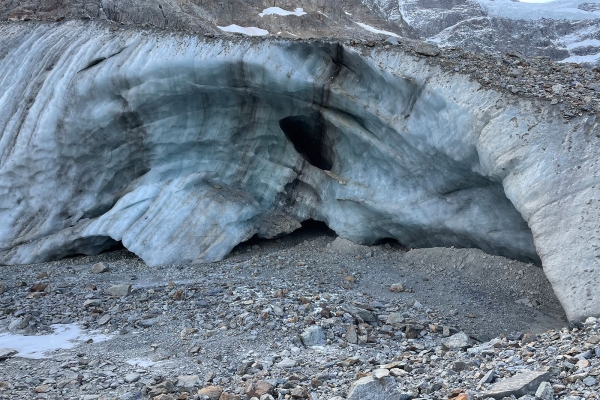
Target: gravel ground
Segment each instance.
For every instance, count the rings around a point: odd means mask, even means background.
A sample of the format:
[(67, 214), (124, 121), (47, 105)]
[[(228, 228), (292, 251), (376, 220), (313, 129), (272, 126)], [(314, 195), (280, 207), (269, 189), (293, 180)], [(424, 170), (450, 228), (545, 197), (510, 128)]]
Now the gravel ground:
[(17, 340), (40, 339), (50, 346), (53, 332), (83, 330), (73, 348), (50, 350), (42, 359), (26, 358), (27, 347), (0, 352), (0, 399), (98, 399), (190, 399), (299, 398), (322, 399), (343, 398), (364, 399), (353, 384), (361, 386), (372, 375), (393, 381), (396, 394), (381, 398), (448, 398), (462, 395), (483, 397), (494, 381), (500, 382), (523, 369), (552, 369), (551, 385), (556, 395), (595, 399), (600, 352), (594, 347), (600, 325), (593, 318), (571, 330), (543, 272), (537, 267), (470, 249), (426, 249), (407, 251), (395, 242), (369, 247), (355, 245), (317, 227), (309, 227), (277, 241), (252, 240), (237, 247), (227, 260), (210, 264), (150, 268), (125, 249), (92, 257), (80, 257), (36, 265), (2, 267), (0, 293), (0, 349), (13, 347)]

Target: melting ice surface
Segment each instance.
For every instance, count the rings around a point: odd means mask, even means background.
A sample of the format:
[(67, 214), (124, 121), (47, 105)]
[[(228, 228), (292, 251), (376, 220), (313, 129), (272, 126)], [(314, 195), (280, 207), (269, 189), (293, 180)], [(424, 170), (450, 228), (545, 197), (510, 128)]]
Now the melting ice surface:
[(356, 23), (364, 29), (371, 32), (396, 37), (400, 37), (398, 34), (391, 32), (383, 30), (380, 30), (371, 26), (362, 23), (356, 22)]
[(482, 7), (488, 11), (491, 15), (514, 19), (523, 19), (527, 20), (543, 18), (562, 19), (574, 20), (598, 18), (600, 15), (600, 11), (594, 11), (592, 12), (577, 8), (584, 3), (595, 2), (590, 0), (521, 0), (517, 1), (509, 0), (476, 0)]
[(216, 26), (221, 30), (226, 31), (224, 32), (241, 33), (250, 36), (262, 36), (267, 35), (270, 33), (266, 30), (254, 27), (242, 27), (238, 25), (233, 24), (226, 27)]
[(295, 11), (288, 11), (283, 9), (279, 7), (271, 7), (264, 9), (262, 13), (259, 13), (259, 16), (262, 17), (266, 15), (276, 15), (285, 16), (292, 15), (299, 16), (306, 15), (306, 12), (303, 11), (303, 8), (296, 8)]
[(111, 336), (100, 334), (92, 334), (84, 332), (76, 323), (72, 324), (59, 324), (53, 325), (54, 330), (53, 334), (36, 336), (27, 336), (8, 333), (0, 334), (0, 347), (5, 348), (9, 348), (18, 351), (17, 357), (36, 359), (46, 358), (45, 353), (60, 349), (70, 349), (76, 346), (80, 342), (90, 339), (90, 338), (97, 342), (108, 340)]

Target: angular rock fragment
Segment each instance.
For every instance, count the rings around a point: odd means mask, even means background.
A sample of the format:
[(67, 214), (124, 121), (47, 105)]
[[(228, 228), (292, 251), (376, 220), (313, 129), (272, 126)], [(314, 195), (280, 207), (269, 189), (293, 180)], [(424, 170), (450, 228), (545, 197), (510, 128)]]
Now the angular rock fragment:
[(121, 285), (117, 285), (111, 286), (108, 290), (108, 291), (111, 295), (115, 297), (119, 297), (126, 296), (130, 294), (132, 290), (132, 285), (128, 284), (119, 284)]
[(503, 380), (497, 383), (487, 391), (483, 393), (483, 397), (491, 397), (495, 399), (501, 399), (505, 397), (515, 396), (518, 397), (534, 393), (542, 382), (547, 381), (551, 376), (551, 372), (547, 371), (528, 371), (519, 372), (512, 377)]
[(7, 359), (13, 356), (18, 353), (17, 351), (12, 349), (7, 348), (3, 348), (1, 349), (0, 350), (0, 361)]
[(446, 350), (450, 350), (465, 349), (470, 346), (471, 342), (470, 338), (465, 332), (460, 332), (453, 335), (442, 340), (442, 345)]
[(101, 262), (93, 265), (90, 271), (92, 272), (90, 273), (97, 274), (104, 273), (109, 271), (109, 267), (103, 263)]
[(389, 376), (378, 379), (372, 376), (368, 376), (360, 379), (353, 383), (349, 391), (347, 398), (349, 400), (405, 400), (406, 398), (399, 390), (395, 379)]
[(304, 346), (309, 347), (314, 346), (318, 346), (326, 344), (326, 338), (325, 334), (323, 330), (320, 326), (316, 326), (307, 327), (300, 337)]
[(553, 400), (554, 398), (554, 390), (549, 382), (544, 381), (540, 384), (535, 393), (535, 397), (540, 400)]

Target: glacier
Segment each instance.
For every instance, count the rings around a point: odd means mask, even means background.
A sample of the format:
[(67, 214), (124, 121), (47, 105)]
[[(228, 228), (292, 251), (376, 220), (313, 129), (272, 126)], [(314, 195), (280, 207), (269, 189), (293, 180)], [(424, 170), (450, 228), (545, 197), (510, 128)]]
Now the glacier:
[(0, 23), (0, 225), (0, 264), (36, 263), (76, 254), (96, 254), (120, 242), (150, 265), (208, 262), (223, 259), (235, 245), (256, 235), (270, 239), (291, 232), (307, 219), (323, 221), (341, 237), (366, 245), (391, 237), (409, 248), (437, 246), (476, 247), (488, 252), (542, 265), (570, 319), (600, 314), (599, 227), (600, 130), (595, 114), (564, 121), (559, 109), (544, 103), (490, 90), (469, 78), (394, 48), (353, 46), (330, 40), (297, 41), (268, 38), (206, 38), (184, 33), (134, 29), (114, 30), (109, 23), (71, 21), (60, 23)]

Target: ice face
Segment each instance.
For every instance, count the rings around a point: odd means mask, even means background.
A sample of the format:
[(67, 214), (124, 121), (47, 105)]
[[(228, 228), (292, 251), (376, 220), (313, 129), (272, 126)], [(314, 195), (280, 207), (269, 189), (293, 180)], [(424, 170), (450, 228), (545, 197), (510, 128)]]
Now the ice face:
[(0, 60), (0, 77), (4, 91), (0, 99), (0, 263), (28, 263), (49, 260), (76, 253), (95, 254), (119, 241), (151, 265), (215, 261), (224, 258), (234, 246), (256, 234), (271, 238), (291, 231), (307, 218), (323, 221), (340, 236), (366, 245), (392, 237), (408, 247), (452, 246), (478, 247), (487, 252), (542, 264), (569, 316), (593, 315), (600, 309), (595, 232), (598, 225), (596, 162), (600, 147), (591, 143), (599, 132), (593, 116), (566, 123), (555, 109), (541, 103), (488, 90), (463, 75), (447, 72), (396, 49), (349, 48), (335, 42), (306, 42), (248, 39), (206, 41), (196, 36), (128, 31), (115, 33), (100, 25), (71, 22), (59, 25), (0, 25), (5, 57)]

